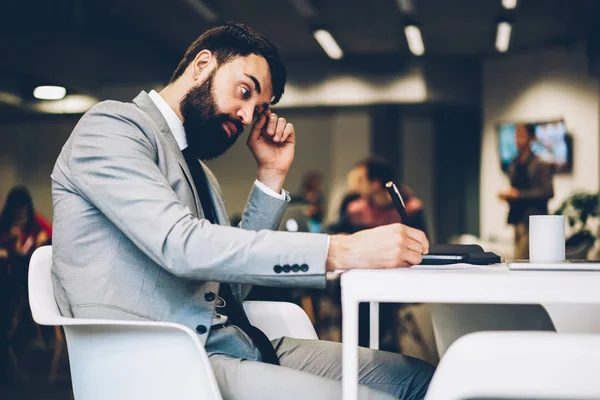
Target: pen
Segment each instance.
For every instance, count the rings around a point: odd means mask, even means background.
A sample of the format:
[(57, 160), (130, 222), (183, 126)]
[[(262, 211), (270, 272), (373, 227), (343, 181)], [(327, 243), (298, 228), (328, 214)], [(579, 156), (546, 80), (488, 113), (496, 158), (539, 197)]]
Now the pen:
[(408, 220), (408, 216), (407, 216), (403, 199), (396, 185), (392, 181), (388, 181), (385, 185), (392, 199), (394, 205), (401, 219), (403, 224), (406, 224)]

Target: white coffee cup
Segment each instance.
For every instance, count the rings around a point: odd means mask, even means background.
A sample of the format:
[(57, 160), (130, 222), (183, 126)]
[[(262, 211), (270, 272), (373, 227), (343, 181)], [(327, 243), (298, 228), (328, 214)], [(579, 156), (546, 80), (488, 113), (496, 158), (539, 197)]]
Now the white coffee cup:
[(530, 261), (565, 261), (565, 218), (561, 215), (533, 215), (529, 217), (529, 255)]

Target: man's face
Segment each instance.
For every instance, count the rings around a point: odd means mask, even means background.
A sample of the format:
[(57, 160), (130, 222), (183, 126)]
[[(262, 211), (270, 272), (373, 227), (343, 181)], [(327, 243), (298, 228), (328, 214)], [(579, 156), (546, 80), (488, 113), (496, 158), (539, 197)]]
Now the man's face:
[(14, 223), (19, 224), (25, 224), (27, 221), (29, 208), (26, 206), (22, 206), (18, 208), (15, 210)]
[(219, 67), (214, 66), (206, 78), (191, 88), (181, 101), (180, 108), (188, 144), (198, 158), (205, 160), (218, 157), (231, 147), (242, 133), (244, 127), (252, 124), (254, 118), (268, 108), (272, 93), (270, 70), (266, 61), (263, 57), (252, 55), (245, 57), (237, 57)]
[(517, 125), (516, 129), (515, 138), (517, 149), (520, 154), (530, 149), (532, 139), (530, 137), (525, 126), (521, 125)]
[(359, 194), (363, 197), (369, 197), (377, 191), (378, 185), (377, 181), (373, 182), (368, 179), (366, 167), (361, 165), (354, 168), (350, 171), (347, 177), (347, 182), (349, 190)]

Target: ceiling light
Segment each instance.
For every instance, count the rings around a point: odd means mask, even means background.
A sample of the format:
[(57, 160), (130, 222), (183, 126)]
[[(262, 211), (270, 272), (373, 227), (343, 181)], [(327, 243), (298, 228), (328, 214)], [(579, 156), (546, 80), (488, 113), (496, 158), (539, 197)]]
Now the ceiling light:
[(404, 13), (409, 14), (413, 13), (415, 10), (414, 0), (397, 0), (397, 5), (400, 11)]
[(313, 35), (320, 45), (330, 58), (335, 59), (340, 59), (343, 57), (343, 53), (341, 49), (331, 34), (326, 30), (321, 29), (314, 31)]
[(33, 94), (35, 98), (43, 100), (55, 100), (62, 99), (66, 94), (66, 88), (59, 86), (39, 86), (34, 89)]
[(424, 54), (425, 50), (424, 45), (422, 38), (420, 29), (415, 25), (407, 25), (404, 29), (410, 51), (415, 55), (419, 56)]
[(516, 8), (517, 4), (517, 0), (502, 0), (502, 6), (506, 9), (512, 9)]
[(202, 18), (208, 22), (216, 22), (218, 18), (217, 12), (215, 12), (201, 0), (183, 0), (187, 3), (199, 14), (200, 14)]
[(8, 104), (14, 106), (21, 106), (23, 103), (23, 99), (22, 99), (18, 96), (8, 92), (0, 91), (0, 103)]
[(496, 49), (500, 52), (506, 52), (509, 46), (512, 27), (511, 23), (505, 22), (500, 22), (497, 26), (497, 32), (495, 45)]
[(32, 108), (40, 112), (57, 114), (70, 113), (83, 113), (86, 111), (98, 102), (97, 98), (85, 95), (69, 95), (60, 100), (39, 102), (32, 104)]
[(315, 9), (309, 0), (290, 0), (293, 6), (300, 15), (305, 18), (313, 18), (317, 16), (317, 13)]

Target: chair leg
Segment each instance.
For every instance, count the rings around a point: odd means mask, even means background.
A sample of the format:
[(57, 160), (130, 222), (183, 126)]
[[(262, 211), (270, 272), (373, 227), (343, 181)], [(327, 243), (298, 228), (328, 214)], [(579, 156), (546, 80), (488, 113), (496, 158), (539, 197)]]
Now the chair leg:
[(16, 355), (11, 345), (7, 346), (7, 350), (11, 364), (12, 364), (15, 375), (19, 380), (23, 379), (20, 368), (17, 356)]
[(404, 321), (407, 323), (406, 332), (409, 337), (412, 337), (415, 342), (420, 348), (422, 352), (425, 359), (430, 360), (434, 359), (429, 347), (425, 342), (422, 332), (414, 316), (413, 312), (409, 309), (406, 309), (404, 317)]
[(315, 325), (316, 327), (316, 320), (312, 299), (310, 295), (306, 295), (301, 298), (301, 303), (302, 307), (309, 318), (314, 327)]
[(55, 337), (56, 337), (53, 355), (50, 371), (48, 379), (49, 383), (54, 383), (56, 379), (58, 368), (59, 363), (64, 345), (64, 337), (60, 326), (55, 326)]
[(10, 340), (15, 336), (20, 324), (21, 316), (22, 312), (22, 308), (20, 304), (17, 304), (11, 318), (10, 328), (6, 334), (8, 340), (9, 339)]

